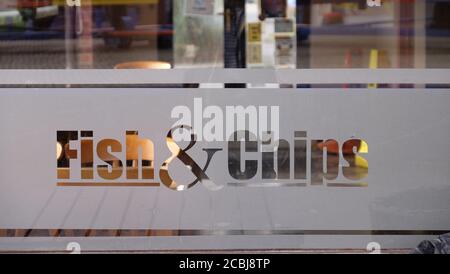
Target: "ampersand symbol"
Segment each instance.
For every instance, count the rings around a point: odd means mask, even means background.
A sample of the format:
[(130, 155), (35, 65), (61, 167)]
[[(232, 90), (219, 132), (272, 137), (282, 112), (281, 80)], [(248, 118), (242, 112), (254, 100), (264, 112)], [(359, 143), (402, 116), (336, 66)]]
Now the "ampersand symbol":
[[(166, 139), (166, 143), (172, 154), (169, 158), (164, 161), (160, 169), (159, 174), (161, 180), (164, 185), (173, 190), (182, 191), (191, 188), (200, 181), (207, 189), (215, 191), (221, 189), (223, 186), (216, 185), (205, 173), (213, 156), (217, 151), (221, 151), (222, 149), (213, 148), (207, 149), (203, 149), (207, 154), (207, 160), (205, 165), (202, 169), (186, 152), (196, 144), (196, 135), (191, 132), (191, 140), (189, 144), (185, 149), (181, 149), (174, 141), (171, 134), (177, 129), (186, 129), (192, 131), (192, 127), (185, 125), (179, 125), (169, 130)], [(177, 158), (183, 162), (194, 175), (197, 178), (192, 182), (186, 185), (180, 185), (170, 177), (168, 168), (170, 163), (176, 158)]]

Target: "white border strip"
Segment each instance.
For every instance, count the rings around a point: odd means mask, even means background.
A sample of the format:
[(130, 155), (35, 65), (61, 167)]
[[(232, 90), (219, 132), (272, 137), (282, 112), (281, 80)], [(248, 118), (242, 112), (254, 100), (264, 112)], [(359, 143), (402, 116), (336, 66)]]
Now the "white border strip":
[(159, 83), (166, 84), (197, 83), (240, 83), (263, 84), (267, 83), (308, 84), (342, 84), (347, 83), (362, 84), (375, 83), (398, 84), (450, 84), (450, 69), (236, 69), (194, 68), (196, 69), (144, 70), (139, 69), (129, 70), (83, 69), (27, 70), (0, 70), (0, 85), (24, 85), (85, 84), (153, 84)]

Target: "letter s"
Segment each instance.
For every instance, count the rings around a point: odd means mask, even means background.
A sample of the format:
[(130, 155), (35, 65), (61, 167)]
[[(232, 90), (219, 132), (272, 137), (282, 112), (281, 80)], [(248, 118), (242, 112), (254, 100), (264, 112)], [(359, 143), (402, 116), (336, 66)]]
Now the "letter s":
[[(342, 146), (342, 153), (343, 157), (349, 165), (346, 167), (342, 167), (342, 170), (344, 177), (350, 180), (360, 180), (368, 176), (368, 161), (360, 155), (368, 153), (368, 147), (367, 143), (363, 140), (359, 139), (351, 139), (344, 142)], [(355, 166), (360, 168), (357, 173), (354, 170)]]

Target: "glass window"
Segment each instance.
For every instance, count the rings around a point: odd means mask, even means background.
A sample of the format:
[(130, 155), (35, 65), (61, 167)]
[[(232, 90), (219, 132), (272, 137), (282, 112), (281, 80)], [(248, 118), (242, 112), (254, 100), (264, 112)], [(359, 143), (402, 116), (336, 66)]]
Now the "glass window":
[(234, 0), (230, 1), (212, 0), (197, 1), (145, 0), (93, 0), (81, 1), (81, 7), (69, 5), (78, 1), (54, 0), (6, 0), (0, 2), (0, 69), (60, 69), (64, 68), (81, 69), (105, 69), (139, 67), (151, 68), (212, 67), (240, 68), (244, 67), (297, 68), (447, 68), (450, 63), (450, 23), (448, 14), (450, 6), (449, 1), (382, 1), (381, 7), (369, 7), (365, 1), (288, 0), (278, 1)]

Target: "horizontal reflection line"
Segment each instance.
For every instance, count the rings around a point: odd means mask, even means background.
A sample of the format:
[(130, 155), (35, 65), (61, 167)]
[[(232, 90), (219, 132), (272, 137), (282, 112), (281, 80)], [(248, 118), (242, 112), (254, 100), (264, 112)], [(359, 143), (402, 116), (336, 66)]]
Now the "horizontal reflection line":
[(226, 185), (230, 186), (243, 187), (305, 187), (308, 185), (305, 183), (281, 183), (277, 182), (257, 183), (244, 183), (230, 182)]
[(156, 182), (105, 182), (57, 182), (57, 186), (134, 186), (145, 187), (156, 186), (160, 186), (160, 183)]
[(327, 186), (332, 187), (367, 187), (369, 183), (363, 182), (359, 183), (327, 183)]
[(0, 229), (0, 238), (29, 237), (137, 237), (170, 236), (232, 236), (236, 235), (261, 236), (296, 235), (300, 236), (317, 235), (346, 235), (350, 236), (361, 235), (442, 235), (450, 232), (449, 230), (310, 230), (284, 229), (275, 230), (253, 229), (240, 229), (218, 230), (188, 229), (56, 229), (52, 228), (44, 229), (25, 229)]
[[(95, 182), (57, 182), (57, 186), (94, 186), (98, 187), (105, 186), (117, 187), (122, 186), (136, 186), (143, 187), (160, 186), (160, 183), (156, 182)], [(257, 183), (246, 183), (230, 182), (226, 185), (237, 187), (305, 187), (308, 185), (305, 183), (281, 183), (277, 182)], [(361, 183), (327, 183), (326, 186), (333, 187), (366, 187), (369, 185), (363, 182)], [(319, 186), (324, 186), (323, 184)]]
[[(305, 183), (286, 183), (278, 182), (256, 183), (246, 183), (230, 182), (226, 185), (230, 186), (241, 187), (305, 187), (308, 185)], [(359, 183), (329, 183), (317, 185), (311, 185), (311, 187), (318, 186), (339, 187), (367, 187), (369, 183), (363, 182)]]
[(35, 69), (1, 69), (0, 84), (6, 85), (17, 84), (23, 84), (25, 78), (27, 84), (126, 84), (165, 83), (230, 83), (234, 82), (257, 83), (315, 83), (319, 84), (334, 83), (359, 83), (363, 84), (374, 83), (389, 83), (422, 84), (426, 83), (443, 84), (450, 83), (448, 76), (450, 69), (341, 69), (262, 69), (236, 69), (209, 67), (211, 68), (190, 68), (165, 70), (153, 69), (150, 74), (147, 69), (126, 69), (122, 70), (106, 69), (52, 69), (52, 71)]

